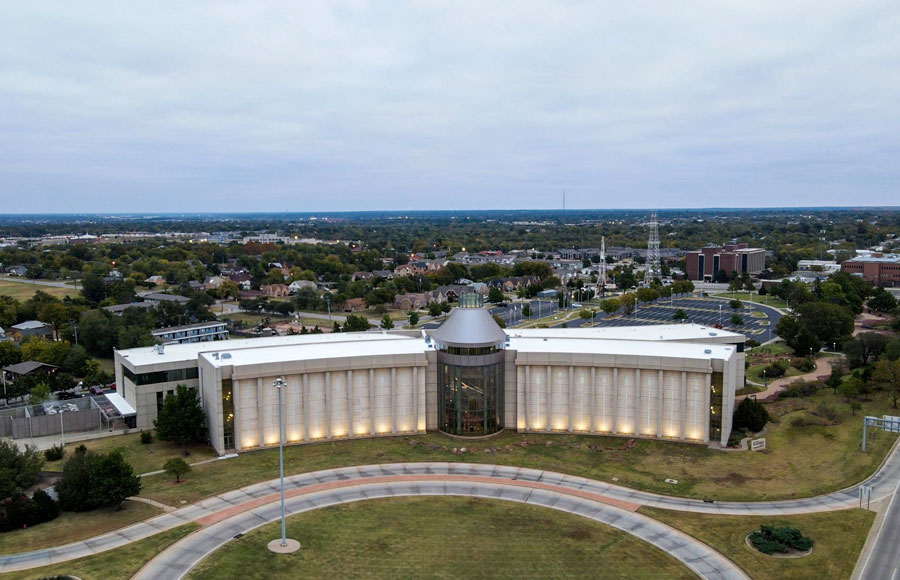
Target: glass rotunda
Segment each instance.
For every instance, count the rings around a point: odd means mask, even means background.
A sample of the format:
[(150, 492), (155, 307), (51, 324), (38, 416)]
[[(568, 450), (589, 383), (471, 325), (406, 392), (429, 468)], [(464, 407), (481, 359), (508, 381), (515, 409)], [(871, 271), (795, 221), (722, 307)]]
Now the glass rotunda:
[(503, 430), (504, 350), (507, 336), (483, 305), (481, 294), (470, 293), (460, 296), (460, 304), (449, 317), (433, 334), (437, 349), (439, 417), (439, 428), (449, 434), (461, 436), (485, 436)]

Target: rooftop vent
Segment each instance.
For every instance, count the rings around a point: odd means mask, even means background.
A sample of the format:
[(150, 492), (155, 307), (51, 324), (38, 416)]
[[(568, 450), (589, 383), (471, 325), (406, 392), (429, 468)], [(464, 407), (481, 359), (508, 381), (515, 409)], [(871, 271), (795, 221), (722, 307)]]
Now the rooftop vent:
[(221, 359), (229, 359), (233, 356), (229, 353), (224, 353), (221, 355)]
[(711, 354), (712, 352), (712, 350), (710, 349), (705, 349), (704, 352), (706, 354)]

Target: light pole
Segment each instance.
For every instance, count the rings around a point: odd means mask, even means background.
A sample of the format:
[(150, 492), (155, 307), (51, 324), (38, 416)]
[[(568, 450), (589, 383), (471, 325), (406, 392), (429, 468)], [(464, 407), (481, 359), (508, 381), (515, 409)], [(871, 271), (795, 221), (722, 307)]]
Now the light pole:
[(764, 385), (764, 389), (767, 388), (766, 371), (767, 370), (763, 369), (763, 373)]
[(284, 483), (284, 473), (283, 450), (284, 433), (283, 424), (283, 389), (285, 385), (285, 378), (282, 376), (274, 380), (273, 385), (278, 391), (279, 444), (280, 484), (281, 508), (281, 540), (272, 540), (268, 545), (269, 550), (278, 553), (291, 553), (297, 551), (300, 547), (300, 543), (295, 540), (286, 538), (285, 504)]

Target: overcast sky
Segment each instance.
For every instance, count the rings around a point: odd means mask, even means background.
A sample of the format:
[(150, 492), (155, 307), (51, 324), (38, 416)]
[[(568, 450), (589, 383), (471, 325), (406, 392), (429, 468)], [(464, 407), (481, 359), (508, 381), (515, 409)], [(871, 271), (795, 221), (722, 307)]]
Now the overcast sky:
[(0, 21), (0, 212), (308, 211), (390, 209), (559, 208), (565, 189), (569, 208), (633, 208), (846, 205), (900, 205), (900, 1), (754, 1), (416, 2), (114, 2), (29, 0), (3, 3)]

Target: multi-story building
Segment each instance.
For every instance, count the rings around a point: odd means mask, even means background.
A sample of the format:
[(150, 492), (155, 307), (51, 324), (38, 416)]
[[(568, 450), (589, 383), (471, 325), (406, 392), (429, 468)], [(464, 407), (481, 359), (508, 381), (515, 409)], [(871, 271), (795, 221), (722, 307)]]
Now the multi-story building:
[(734, 243), (723, 246), (708, 246), (697, 251), (685, 252), (687, 276), (689, 280), (713, 281), (719, 272), (724, 271), (729, 276), (746, 273), (753, 275), (757, 274), (765, 268), (765, 250), (761, 248), (749, 248), (747, 243)]
[(743, 335), (691, 324), (654, 326), (563, 329), (517, 329), (508, 333), (499, 327), (475, 294), (468, 294), (442, 326), (431, 332), (407, 331), (302, 335), (151, 347), (116, 351), (115, 359), (116, 379), (126, 400), (137, 410), (137, 428), (150, 428), (167, 394), (180, 384), (199, 389), (208, 420), (210, 442), (220, 454), (257, 449), (278, 444), (278, 386), (282, 387), (286, 442), (293, 443), (420, 433), (435, 430), (461, 437), (481, 437), (509, 428), (521, 432), (606, 434), (725, 445), (730, 433), (735, 391), (744, 383)]
[(152, 330), (152, 334), (155, 339), (164, 344), (179, 344), (227, 340), (229, 333), (227, 329), (227, 322), (212, 321), (200, 323), (157, 329)]
[(841, 270), (848, 273), (860, 275), (866, 280), (876, 285), (891, 287), (900, 286), (900, 254), (886, 254), (874, 252), (868, 255), (858, 256), (841, 263)]

